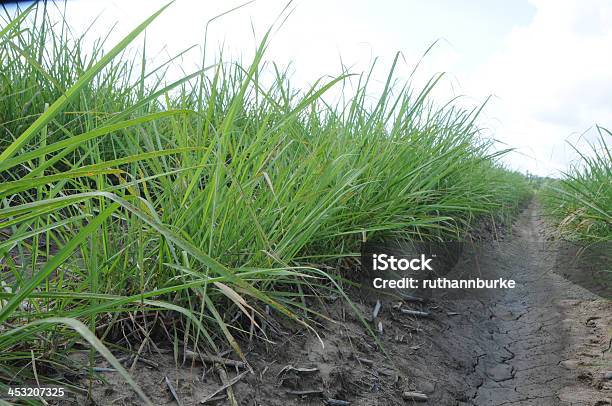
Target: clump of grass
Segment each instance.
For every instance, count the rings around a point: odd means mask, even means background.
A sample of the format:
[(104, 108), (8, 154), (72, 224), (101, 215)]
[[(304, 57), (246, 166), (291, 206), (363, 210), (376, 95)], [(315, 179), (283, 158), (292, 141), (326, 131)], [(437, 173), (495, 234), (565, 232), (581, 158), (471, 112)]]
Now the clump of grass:
[[(468, 111), (449, 105), (439, 108), (428, 97), (439, 76), (418, 91), (394, 82), (395, 61), (388, 74), (387, 85), (375, 104), (367, 103), (370, 74), (321, 80), (308, 90), (293, 89), (287, 74), (264, 63), (265, 36), (250, 66), (219, 62), (166, 86), (142, 65), (136, 80), (131, 60), (116, 58), (159, 13), (153, 15), (104, 56), (86, 51), (62, 29), (48, 25), (39, 5), (33, 8), (43, 18), (29, 26), (17, 17), (0, 29), (0, 55), (2, 104), (0, 170), (1, 279), (4, 291), (0, 293), (0, 383), (29, 379), (31, 361), (44, 370), (75, 368), (66, 354), (82, 335), (81, 320), (111, 349), (148, 341), (152, 331), (163, 330), (175, 346), (216, 348), (225, 341), (241, 356), (235, 336), (248, 333), (263, 334), (257, 328), (267, 316), (266, 308), (309, 326), (309, 297), (342, 286), (334, 273), (320, 271), (320, 264), (355, 254), (362, 238), (374, 239), (391, 235), (429, 240), (461, 239), (480, 218), (514, 213), (528, 192), (524, 177), (500, 168), (490, 141), (481, 137), (475, 122), (480, 109)], [(322, 98), (329, 89), (351, 80), (356, 82), (354, 95), (344, 104), (331, 106)], [(268, 68), (276, 75), (270, 84), (258, 80)], [(73, 329), (42, 322), (50, 318)], [(30, 101), (28, 114), (23, 113), (23, 101)]]
[(590, 153), (584, 153), (573, 147), (581, 159), (566, 172), (561, 180), (549, 182), (548, 187), (544, 194), (544, 200), (551, 216), (555, 219), (562, 236), (571, 240), (582, 241), (603, 242), (612, 240), (612, 176), (612, 156), (609, 145), (612, 134), (609, 130), (598, 126), (597, 129), (599, 137), (596, 143), (592, 144)]

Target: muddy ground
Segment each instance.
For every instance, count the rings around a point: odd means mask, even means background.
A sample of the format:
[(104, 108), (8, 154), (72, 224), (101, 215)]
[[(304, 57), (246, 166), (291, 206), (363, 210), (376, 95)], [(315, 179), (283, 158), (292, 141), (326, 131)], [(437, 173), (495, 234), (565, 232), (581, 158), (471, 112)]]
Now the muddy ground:
[[(512, 228), (500, 237), (497, 229), (477, 265), (491, 274), (513, 275), (519, 286), (491, 296), (449, 301), (437, 300), (422, 303), (359, 291), (348, 292), (378, 337), (376, 341), (346, 303), (338, 297), (329, 297), (314, 306), (335, 321), (321, 319), (318, 337), (304, 328), (272, 322), (267, 328), (271, 343), (243, 342), (252, 372), (241, 365), (226, 365), (221, 372), (213, 363), (190, 360), (177, 368), (172, 351), (147, 354), (145, 360), (134, 365), (135, 379), (156, 404), (267, 405), (386, 405), (426, 404), (434, 405), (612, 405), (612, 302), (570, 281), (554, 270), (559, 249), (549, 241), (538, 206), (532, 203), (520, 216)], [(101, 373), (107, 382), (95, 383), (93, 403), (103, 405), (130, 405), (141, 403), (114, 372)], [(406, 314), (403, 309), (428, 312), (427, 318)], [(381, 305), (377, 318), (371, 319), (377, 300)], [(222, 375), (226, 382), (233, 383), (230, 391), (223, 389)]]

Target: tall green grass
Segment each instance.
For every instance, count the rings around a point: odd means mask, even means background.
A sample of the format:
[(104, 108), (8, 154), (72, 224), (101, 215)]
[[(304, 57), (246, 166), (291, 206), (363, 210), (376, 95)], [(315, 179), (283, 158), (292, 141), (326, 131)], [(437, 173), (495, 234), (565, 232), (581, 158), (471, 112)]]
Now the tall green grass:
[[(41, 377), (51, 371), (74, 370), (74, 361), (66, 355), (83, 337), (113, 363), (117, 363), (101, 343), (114, 349), (148, 341), (154, 334), (166, 334), (176, 348), (200, 346), (214, 350), (229, 344), (241, 356), (235, 337), (250, 334), (263, 338), (265, 333), (258, 328), (269, 314), (286, 316), (313, 328), (309, 297), (343, 287), (334, 272), (323, 272), (320, 264), (331, 264), (358, 251), (360, 241), (392, 235), (409, 238), (443, 240), (463, 238), (483, 217), (512, 215), (529, 192), (523, 176), (503, 170), (489, 140), (482, 138), (475, 123), (480, 109), (467, 111), (449, 104), (439, 107), (428, 96), (441, 77), (437, 76), (418, 90), (394, 79), (397, 57), (390, 69), (386, 87), (373, 104), (369, 90), (371, 73), (320, 80), (309, 89), (295, 89), (284, 71), (264, 62), (266, 35), (250, 65), (219, 61), (170, 85), (156, 78), (163, 70), (147, 68), (146, 60), (136, 63), (119, 55), (163, 10), (152, 16), (103, 56), (100, 47), (83, 49), (82, 37), (74, 37), (66, 23), (52, 25), (42, 5), (27, 10), (28, 18), (7, 20), (0, 32), (0, 149), (0, 231), (1, 279), (4, 291), (0, 293), (0, 382), (24, 381), (34, 375), (33, 364)], [(325, 93), (351, 81), (355, 90), (347, 101), (333, 106), (325, 100)], [(274, 74), (272, 81), (259, 81), (265, 72)], [(90, 366), (97, 362), (92, 352)]]
[(595, 143), (591, 144), (591, 151), (581, 151), (573, 147), (580, 158), (564, 176), (561, 180), (549, 182), (548, 187), (543, 194), (545, 203), (551, 216), (556, 222), (563, 237), (573, 240), (599, 242), (612, 240), (612, 156), (610, 148), (611, 132), (605, 128), (597, 127), (599, 137)]

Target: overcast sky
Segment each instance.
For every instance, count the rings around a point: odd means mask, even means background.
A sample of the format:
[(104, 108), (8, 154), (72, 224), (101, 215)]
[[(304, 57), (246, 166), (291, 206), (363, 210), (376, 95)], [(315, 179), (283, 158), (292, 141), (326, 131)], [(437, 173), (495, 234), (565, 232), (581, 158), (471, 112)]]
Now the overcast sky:
[[(379, 79), (384, 80), (385, 70), (398, 50), (405, 57), (399, 73), (407, 75), (432, 43), (440, 40), (419, 68), (416, 85), (422, 84), (434, 73), (447, 71), (447, 78), (435, 96), (442, 102), (453, 96), (463, 95), (461, 103), (469, 106), (481, 103), (489, 94), (493, 96), (478, 124), (487, 129), (485, 134), (518, 149), (505, 162), (513, 168), (542, 175), (559, 174), (575, 156), (565, 141), (594, 139), (593, 125), (612, 126), (612, 0), (461, 0), (352, 0), (305, 0), (293, 2), (290, 18), (274, 35), (266, 58), (284, 64), (291, 62), (295, 83), (307, 84), (324, 75), (336, 75), (341, 72), (340, 61), (357, 73), (367, 70), (375, 56), (382, 61)], [(192, 45), (202, 43), (205, 23), (212, 17), (245, 1), (177, 0), (147, 31), (148, 52), (161, 60)], [(262, 35), (287, 4), (285, 0), (259, 0), (211, 24), (208, 43), (215, 49), (223, 42), (229, 56), (249, 58)], [(69, 0), (67, 6), (69, 20), (76, 26), (88, 26), (96, 15), (102, 16), (93, 26), (92, 34), (104, 35), (113, 22), (119, 23), (112, 33), (116, 40), (167, 2), (155, 0)], [(199, 58), (200, 49), (195, 49), (182, 63), (189, 71)], [(158, 54), (164, 45), (166, 50)]]

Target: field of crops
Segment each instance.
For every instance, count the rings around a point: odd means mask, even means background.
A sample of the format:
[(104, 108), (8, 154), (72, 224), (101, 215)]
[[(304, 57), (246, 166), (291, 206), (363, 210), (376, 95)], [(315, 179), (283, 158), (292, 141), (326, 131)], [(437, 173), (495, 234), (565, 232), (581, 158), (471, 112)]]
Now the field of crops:
[(597, 127), (599, 137), (589, 151), (576, 151), (580, 158), (561, 180), (548, 182), (547, 186), (542, 190), (543, 199), (551, 216), (556, 222), (562, 237), (575, 241), (598, 242), (607, 242), (612, 240), (612, 156), (610, 148), (612, 133), (605, 128)]
[[(266, 37), (250, 65), (216, 61), (174, 83), (163, 82), (164, 65), (151, 68), (144, 61), (125, 57), (121, 52), (155, 21), (156, 13), (103, 56), (102, 45), (84, 50), (82, 38), (63, 24), (53, 26), (40, 5), (0, 25), (0, 383), (52, 378), (55, 372), (85, 368), (68, 354), (87, 341), (130, 381), (130, 377), (111, 353), (117, 348), (141, 343), (160, 335), (175, 346), (215, 348), (230, 346), (238, 355), (242, 354), (235, 337), (256, 334), (269, 311), (312, 326), (309, 298), (347, 284), (333, 269), (344, 257), (357, 255), (360, 242), (392, 235), (428, 240), (462, 239), (480, 220), (512, 215), (531, 192), (523, 176), (501, 168), (490, 141), (481, 137), (475, 121), (480, 110), (466, 111), (451, 104), (437, 106), (428, 96), (441, 77), (437, 76), (420, 89), (396, 81), (392, 65), (384, 92), (372, 104), (368, 74), (323, 79), (310, 89), (295, 89), (284, 71), (265, 61)], [(597, 188), (611, 178), (608, 151), (588, 161), (591, 169), (577, 170), (559, 186), (563, 222), (589, 237), (610, 222), (611, 188)], [(323, 98), (330, 89), (340, 89), (350, 81), (357, 90), (345, 102), (331, 105)], [(271, 83), (259, 82), (263, 71), (276, 77)]]

